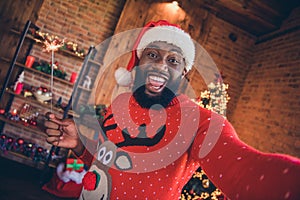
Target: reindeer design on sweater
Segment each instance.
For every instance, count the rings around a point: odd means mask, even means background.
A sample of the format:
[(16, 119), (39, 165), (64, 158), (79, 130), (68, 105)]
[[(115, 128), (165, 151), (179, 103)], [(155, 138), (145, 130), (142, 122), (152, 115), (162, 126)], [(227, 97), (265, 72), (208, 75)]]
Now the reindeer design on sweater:
[(103, 122), (102, 129), (101, 133), (105, 141), (102, 144), (99, 139), (97, 150), (96, 158), (93, 162), (88, 172), (83, 179), (89, 179), (88, 176), (92, 176), (96, 179), (95, 184), (90, 185), (86, 185), (87, 180), (83, 181), (84, 185), (79, 199), (82, 200), (105, 200), (110, 199), (111, 188), (112, 182), (111, 177), (108, 170), (112, 167), (113, 163), (118, 170), (128, 170), (132, 169), (132, 162), (130, 157), (128, 153), (123, 151), (116, 151), (120, 148), (124, 146), (139, 146), (143, 145), (148, 146), (152, 146), (156, 144), (160, 141), (163, 136), (165, 132), (165, 125), (160, 128), (156, 135), (152, 138), (147, 138), (145, 130), (145, 126), (143, 123), (139, 128), (140, 133), (136, 138), (131, 137), (126, 128), (122, 130), (124, 141), (116, 144), (108, 140), (107, 131), (112, 130), (117, 128), (117, 124), (114, 124), (105, 126), (106, 121), (112, 118), (114, 114), (110, 114)]

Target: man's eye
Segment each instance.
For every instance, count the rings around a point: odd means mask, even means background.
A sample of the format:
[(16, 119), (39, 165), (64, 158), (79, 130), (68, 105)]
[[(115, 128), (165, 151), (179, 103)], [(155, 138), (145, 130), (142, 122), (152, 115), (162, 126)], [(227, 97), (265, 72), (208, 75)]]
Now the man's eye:
[(156, 53), (150, 52), (149, 51), (148, 56), (151, 58), (157, 58), (157, 57)]
[(167, 60), (169, 61), (169, 62), (173, 64), (180, 64), (180, 61), (175, 58), (171, 58)]

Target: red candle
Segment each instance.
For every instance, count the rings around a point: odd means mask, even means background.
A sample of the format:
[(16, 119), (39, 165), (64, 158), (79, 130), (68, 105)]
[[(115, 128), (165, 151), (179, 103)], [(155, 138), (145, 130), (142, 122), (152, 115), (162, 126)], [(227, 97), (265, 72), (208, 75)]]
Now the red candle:
[(31, 68), (35, 60), (36, 59), (32, 56), (27, 56), (25, 66), (29, 68)]
[(14, 116), (18, 115), (17, 114), (17, 111), (18, 110), (14, 109), (11, 114)]
[(21, 94), (23, 88), (23, 84), (24, 83), (18, 82), (15, 90), (15, 94)]
[(71, 75), (70, 80), (71, 83), (75, 83), (77, 77), (77, 73), (75, 72), (74, 71)]

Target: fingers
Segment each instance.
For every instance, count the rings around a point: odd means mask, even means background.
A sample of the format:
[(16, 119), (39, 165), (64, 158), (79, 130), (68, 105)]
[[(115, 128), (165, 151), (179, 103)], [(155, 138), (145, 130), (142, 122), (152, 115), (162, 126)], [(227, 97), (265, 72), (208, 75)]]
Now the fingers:
[(55, 129), (46, 129), (46, 134), (47, 132), (48, 137), (61, 137), (63, 133), (61, 130)]
[(61, 125), (62, 124), (62, 120), (56, 117), (55, 114), (54, 114), (50, 112), (47, 112), (49, 113), (45, 113), (47, 114), (45, 115), (49, 122), (50, 121), (51, 121), (57, 124)]
[(46, 138), (46, 141), (51, 144), (57, 146), (59, 145), (60, 141), (60, 137), (50, 137)]
[(45, 120), (44, 125), (47, 129), (53, 129), (57, 130), (61, 127), (60, 126), (59, 124), (52, 121), (46, 121)]
[(63, 132), (61, 130), (53, 129), (46, 129), (46, 132), (48, 137), (46, 139), (47, 142), (53, 145), (58, 146), (59, 146), (60, 142), (63, 138)]
[(50, 112), (48, 112), (47, 114), (46, 112), (46, 117), (48, 120), (49, 121), (50, 121), (62, 126), (66, 126), (70, 125), (70, 122), (67, 120), (62, 120), (56, 117), (55, 114), (54, 114)]

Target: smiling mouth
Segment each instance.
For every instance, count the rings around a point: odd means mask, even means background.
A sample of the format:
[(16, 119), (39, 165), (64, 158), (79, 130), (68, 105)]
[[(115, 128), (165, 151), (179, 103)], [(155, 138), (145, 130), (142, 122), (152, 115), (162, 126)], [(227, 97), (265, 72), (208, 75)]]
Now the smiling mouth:
[(146, 87), (149, 93), (152, 94), (160, 93), (165, 86), (167, 82), (168, 78), (164, 76), (158, 74), (154, 74), (150, 73), (152, 74), (148, 74), (147, 78), (147, 82)]

